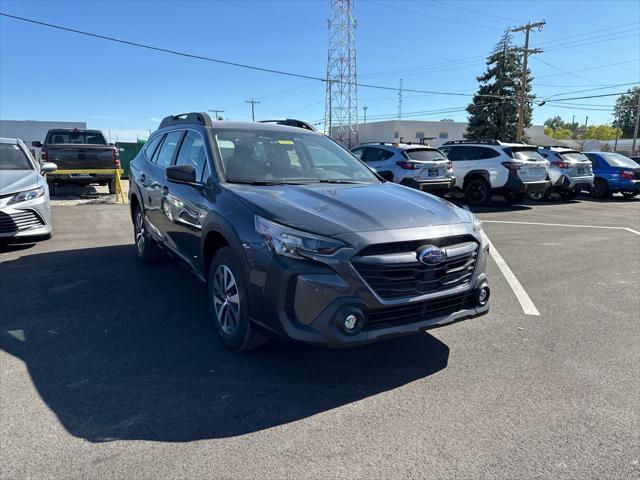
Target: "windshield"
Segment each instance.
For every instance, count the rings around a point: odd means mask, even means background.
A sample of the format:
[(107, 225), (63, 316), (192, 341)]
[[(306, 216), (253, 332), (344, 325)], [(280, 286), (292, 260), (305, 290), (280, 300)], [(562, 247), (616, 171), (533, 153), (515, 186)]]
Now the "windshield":
[(4, 144), (0, 144), (0, 171), (5, 170), (33, 170), (33, 165), (23, 150), (17, 144)]
[(324, 135), (296, 132), (241, 130), (222, 130), (215, 135), (226, 180), (233, 183), (305, 183), (324, 182), (347, 183), (379, 183), (377, 177), (362, 163), (351, 154)]
[(48, 139), (46, 143), (51, 144), (84, 144), (107, 145), (107, 143), (101, 132), (85, 132), (77, 131), (79, 132), (62, 130), (58, 131), (54, 130), (49, 133)]
[(559, 156), (564, 160), (568, 161), (581, 162), (585, 162), (589, 160), (582, 154), (578, 152), (570, 152), (568, 153), (560, 153)]
[(513, 158), (518, 160), (541, 161), (545, 161), (545, 158), (539, 153), (535, 147), (531, 148), (518, 148), (516, 147), (511, 149)]
[(406, 150), (405, 153), (410, 160), (422, 161), (446, 160), (442, 153), (437, 150), (433, 149), (413, 149), (411, 150)]
[(629, 158), (620, 154), (616, 153), (610, 153), (600, 152), (600, 154), (611, 166), (615, 166), (633, 168), (637, 168), (639, 165)]

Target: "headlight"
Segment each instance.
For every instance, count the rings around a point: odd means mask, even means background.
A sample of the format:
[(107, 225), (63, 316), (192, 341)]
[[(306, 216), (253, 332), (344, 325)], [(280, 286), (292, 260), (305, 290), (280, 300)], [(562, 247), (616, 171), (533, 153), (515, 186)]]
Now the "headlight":
[(255, 218), (255, 230), (264, 238), (265, 242), (274, 253), (288, 257), (299, 259), (313, 255), (327, 255), (346, 245), (343, 242), (297, 230), (268, 220), (256, 215)]
[(473, 231), (475, 234), (479, 234), (482, 230), (482, 222), (474, 215), (472, 219), (472, 227)]
[(15, 195), (7, 204), (12, 204), (26, 201), (41, 197), (45, 194), (44, 186), (39, 187), (39, 188), (27, 191), (21, 192)]

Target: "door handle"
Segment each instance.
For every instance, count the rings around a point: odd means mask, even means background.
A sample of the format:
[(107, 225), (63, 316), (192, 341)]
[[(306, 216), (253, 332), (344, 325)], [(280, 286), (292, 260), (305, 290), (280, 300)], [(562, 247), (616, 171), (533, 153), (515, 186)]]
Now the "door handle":
[(167, 186), (163, 186), (162, 188), (162, 192), (164, 196), (167, 196), (169, 194), (169, 190)]
[(146, 175), (145, 173), (141, 173), (139, 177), (140, 181), (143, 182), (146, 180)]

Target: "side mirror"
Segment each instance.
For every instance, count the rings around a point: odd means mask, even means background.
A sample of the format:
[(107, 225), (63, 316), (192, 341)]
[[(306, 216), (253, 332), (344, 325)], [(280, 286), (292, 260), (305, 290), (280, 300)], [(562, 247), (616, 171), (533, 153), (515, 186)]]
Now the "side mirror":
[(195, 169), (193, 165), (175, 165), (167, 168), (166, 171), (166, 176), (168, 180), (179, 183), (196, 184), (196, 174)]
[(38, 148), (40, 148), (44, 145), (39, 141), (32, 141), (32, 146)]
[(47, 162), (41, 165), (40, 169), (41, 173), (45, 174), (57, 170), (58, 167), (55, 163)]

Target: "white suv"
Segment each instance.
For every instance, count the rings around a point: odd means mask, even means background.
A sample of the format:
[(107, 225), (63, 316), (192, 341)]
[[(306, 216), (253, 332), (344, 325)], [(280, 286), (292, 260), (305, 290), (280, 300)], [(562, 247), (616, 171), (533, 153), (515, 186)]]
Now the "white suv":
[(594, 177), (590, 160), (579, 151), (560, 146), (539, 147), (539, 153), (550, 162), (549, 175), (552, 187), (545, 192), (530, 193), (531, 198), (535, 200), (547, 200), (551, 193), (557, 193), (563, 200), (570, 200), (576, 197), (580, 193), (582, 189), (590, 190), (594, 182)]
[(400, 143), (396, 144), (388, 143), (366, 143), (352, 149), (352, 153), (385, 178), (397, 183), (424, 191), (444, 194), (453, 188), (455, 181), (452, 168), (452, 164), (437, 148), (420, 144)]
[(490, 202), (492, 193), (502, 194), (507, 202), (512, 204), (522, 202), (529, 192), (545, 192), (549, 186), (548, 175), (548, 162), (539, 154), (536, 146), (519, 143), (506, 143), (494, 141), (462, 140), (446, 142), (440, 149), (453, 164), (456, 179), (455, 186), (463, 191), (467, 202), (471, 205), (484, 205)]

